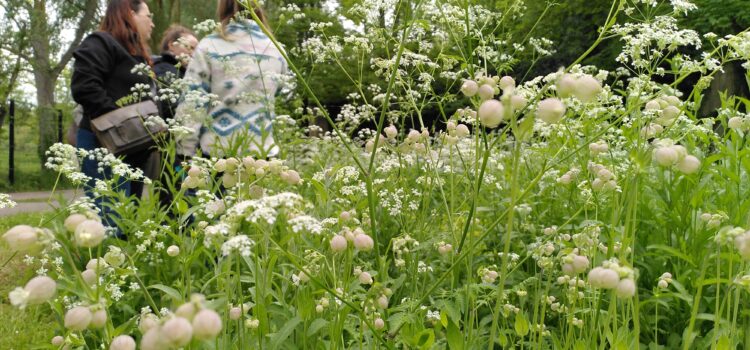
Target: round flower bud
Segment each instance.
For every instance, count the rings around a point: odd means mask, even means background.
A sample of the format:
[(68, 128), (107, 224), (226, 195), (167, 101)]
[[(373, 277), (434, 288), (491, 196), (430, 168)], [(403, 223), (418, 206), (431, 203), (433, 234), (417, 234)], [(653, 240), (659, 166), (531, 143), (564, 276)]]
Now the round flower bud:
[[(222, 183), (225, 188), (230, 188), (235, 186), (238, 182), (238, 177), (232, 174), (227, 172), (222, 175)], [(262, 169), (258, 169), (261, 170), (262, 172)]]
[(479, 108), (478, 113), (479, 118), (482, 125), (489, 128), (495, 128), (500, 124), (504, 117), (504, 108), (501, 102), (493, 99), (488, 99), (481, 104)]
[(667, 281), (662, 279), (658, 281), (657, 285), (660, 289), (664, 289), (668, 288), (669, 285)]
[(157, 316), (153, 314), (149, 313), (149, 314), (142, 315), (139, 322), (138, 327), (141, 333), (145, 334), (153, 328), (157, 328), (159, 324), (159, 320)]
[(456, 129), (455, 133), (457, 137), (465, 137), (470, 135), (470, 132), (468, 128), (465, 124), (459, 124), (456, 127)]
[(572, 263), (575, 273), (581, 273), (585, 271), (588, 267), (589, 266), (589, 262), (588, 258), (584, 256), (576, 255), (573, 259)]
[(383, 295), (381, 295), (377, 300), (377, 304), (379, 308), (383, 309), (387, 309), (389, 305), (389, 301), (387, 297)]
[(192, 339), (193, 329), (189, 321), (181, 317), (174, 317), (163, 324), (161, 328), (161, 332), (164, 337), (170, 344), (176, 347), (183, 347), (190, 343), (191, 339)]
[(576, 80), (574, 90), (573, 92), (574, 96), (583, 102), (590, 102), (596, 99), (596, 98), (601, 91), (602, 87), (599, 81), (590, 75), (584, 75)]
[(653, 158), (659, 165), (667, 167), (668, 166), (672, 166), (679, 159), (679, 155), (675, 149), (671, 147), (660, 147), (655, 150), (653, 154)]
[(680, 109), (674, 106), (668, 106), (662, 110), (662, 117), (668, 120), (671, 120), (677, 118), (680, 114), (681, 113)]
[(671, 96), (663, 96), (662, 99), (664, 101), (670, 105), (672, 106), (679, 107), (681, 103), (680, 99), (678, 97), (669, 95)]
[(100, 309), (94, 312), (93, 312), (91, 321), (89, 325), (89, 328), (96, 329), (102, 328), (106, 325), (107, 317), (107, 313), (105, 309)]
[(240, 163), (240, 160), (236, 158), (229, 158), (227, 159), (226, 160), (226, 171), (229, 172), (233, 172), (236, 170)]
[(65, 341), (63, 337), (58, 335), (52, 338), (51, 343), (52, 345), (58, 347), (64, 344)]
[(317, 313), (321, 313), (325, 311), (324, 310), (325, 308), (321, 305), (316, 305), (316, 308), (315, 309)]
[(348, 211), (342, 211), (339, 216), (339, 220), (343, 222), (349, 221), (352, 217), (351, 213)]
[(335, 252), (340, 252), (346, 250), (348, 244), (346, 238), (340, 235), (336, 235), (331, 239), (330, 243), (331, 249)]
[(660, 110), (661, 108), (661, 106), (657, 100), (651, 100), (645, 104), (645, 110), (654, 111)]
[(86, 269), (90, 269), (95, 271), (96, 272), (101, 272), (108, 267), (109, 267), (108, 263), (102, 258), (95, 258), (89, 260), (86, 265)]
[(97, 281), (97, 275), (95, 271), (91, 269), (87, 269), (81, 273), (81, 276), (84, 281), (87, 285), (94, 285)]
[(136, 350), (136, 345), (135, 341), (131, 336), (127, 335), (122, 335), (115, 337), (112, 341), (110, 345), (109, 350)]
[(510, 97), (510, 102), (511, 106), (514, 111), (520, 110), (526, 107), (527, 101), (523, 96), (518, 95), (514, 95)]
[(356, 249), (364, 251), (368, 251), (374, 248), (374, 242), (372, 238), (368, 235), (366, 234), (357, 234), (354, 238), (354, 239), (353, 243)]
[(617, 284), (615, 292), (618, 297), (623, 298), (629, 298), (633, 297), (636, 291), (636, 287), (635, 283), (632, 279), (628, 278), (622, 280)]
[(452, 246), (453, 245), (445, 243), (447, 244), (443, 244), (438, 247), (438, 251), (441, 255), (445, 255), (450, 253), (452, 250)]
[(85, 215), (79, 214), (72, 214), (66, 218), (64, 222), (64, 225), (68, 231), (73, 232), (74, 232), (77, 226), (82, 222), (88, 219)]
[(27, 225), (17, 225), (6, 232), (3, 237), (10, 247), (13, 250), (21, 252), (34, 252), (39, 248), (38, 243), (38, 235), (36, 229)]
[(741, 129), (743, 126), (743, 119), (739, 117), (733, 117), (728, 120), (728, 127), (732, 129)]
[(188, 176), (195, 177), (200, 177), (202, 174), (201, 168), (196, 166), (191, 166), (188, 171)]
[(24, 290), (28, 293), (26, 301), (27, 304), (41, 304), (51, 299), (55, 294), (57, 285), (55, 281), (49, 277), (45, 276), (39, 276), (32, 279), (25, 285)]
[(499, 80), (498, 85), (498, 87), (505, 92), (506, 91), (511, 90), (515, 88), (515, 81), (512, 77), (508, 76), (504, 76)]
[(194, 336), (198, 339), (211, 339), (216, 337), (221, 331), (222, 327), (221, 318), (215, 311), (208, 309), (204, 309), (197, 313), (194, 318), (192, 323)]
[(365, 284), (372, 284), (373, 282), (372, 276), (366, 271), (364, 271), (360, 273), (358, 277), (360, 283)]
[(166, 338), (162, 334), (160, 327), (156, 326), (147, 331), (143, 336), (141, 340), (140, 346), (141, 350), (162, 350), (171, 348), (170, 344), (168, 343)]
[(82, 331), (88, 328), (93, 316), (91, 312), (88, 307), (79, 306), (71, 309), (65, 314), (64, 321), (64, 326), (68, 329), (74, 331)]
[(385, 323), (383, 319), (382, 318), (378, 318), (373, 322), (373, 326), (377, 329), (379, 330), (384, 328), (385, 327)]
[(562, 265), (562, 271), (565, 275), (570, 276), (574, 276), (576, 273), (574, 268), (572, 264), (570, 263), (566, 263)]
[(588, 276), (588, 281), (591, 286), (597, 288), (601, 286), (600, 280), (601, 282), (601, 276), (605, 269), (601, 267), (596, 267), (589, 271)]
[(389, 125), (389, 126), (384, 128), (384, 132), (387, 138), (389, 139), (393, 139), (398, 135), (398, 131), (396, 127), (393, 125)]
[(479, 87), (477, 83), (473, 80), (465, 80), (462, 85), (461, 87), (461, 91), (465, 96), (470, 97), (476, 95), (479, 89)]
[(556, 123), (560, 121), (564, 115), (566, 110), (565, 106), (559, 99), (555, 98), (548, 98), (539, 102), (536, 113), (537, 117), (543, 121), (550, 124)]
[(488, 84), (484, 84), (479, 87), (478, 92), (479, 97), (483, 100), (488, 100), (494, 97), (495, 93), (495, 89), (492, 85)]
[(174, 257), (178, 256), (180, 252), (180, 248), (179, 247), (175, 245), (172, 245), (167, 248), (167, 253), (170, 257)]
[(74, 236), (75, 241), (78, 246), (86, 248), (92, 248), (98, 246), (105, 238), (105, 228), (99, 221), (93, 220), (85, 220), (78, 225), (75, 231)]
[(214, 165), (214, 170), (218, 172), (225, 172), (227, 168), (227, 163), (225, 159), (219, 159)]
[(240, 307), (232, 307), (229, 311), (229, 318), (236, 321), (237, 320), (242, 316), (242, 311)]
[(564, 74), (563, 76), (559, 78), (556, 84), (557, 92), (558, 96), (563, 98), (568, 97), (575, 91), (576, 85), (576, 79), (572, 75), (568, 74)]
[(190, 302), (188, 302), (183, 304), (176, 309), (174, 313), (177, 316), (188, 320), (192, 320), (197, 311), (194, 303)]
[(600, 273), (599, 280), (601, 288), (608, 289), (616, 288), (620, 280), (617, 272), (611, 269), (605, 269)]
[(296, 185), (300, 183), (301, 183), (301, 178), (298, 172), (294, 170), (289, 170), (285, 173), (287, 173), (286, 179), (284, 181), (290, 185)]
[(681, 160), (677, 163), (677, 169), (682, 172), (686, 174), (690, 174), (694, 173), (700, 169), (701, 163), (696, 156), (688, 155)]

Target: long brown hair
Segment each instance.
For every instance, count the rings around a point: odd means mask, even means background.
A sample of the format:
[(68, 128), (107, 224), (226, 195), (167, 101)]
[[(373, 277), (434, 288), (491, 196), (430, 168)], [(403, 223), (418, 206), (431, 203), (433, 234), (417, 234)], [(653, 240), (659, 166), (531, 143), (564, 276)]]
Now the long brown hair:
[(151, 63), (149, 52), (145, 42), (138, 31), (137, 26), (133, 17), (131, 11), (138, 12), (145, 0), (109, 0), (105, 15), (100, 25), (99, 29), (109, 33), (125, 47), (131, 55), (141, 56)]
[[(217, 15), (221, 24), (220, 30), (223, 35), (225, 27), (229, 24), (232, 19), (236, 18), (239, 13), (244, 10), (244, 6), (237, 0), (218, 0)], [(256, 6), (254, 1), (251, 1), (252, 5), (250, 6), (256, 15), (261, 21), (264, 27), (269, 28), (265, 13), (261, 7)]]

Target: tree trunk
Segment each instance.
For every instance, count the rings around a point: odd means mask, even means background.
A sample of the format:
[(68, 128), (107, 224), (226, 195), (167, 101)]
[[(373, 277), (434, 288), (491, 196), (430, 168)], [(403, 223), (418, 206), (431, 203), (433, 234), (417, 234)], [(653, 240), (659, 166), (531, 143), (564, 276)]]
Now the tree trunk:
[(57, 76), (48, 71), (42, 71), (37, 69), (34, 74), (37, 94), (37, 114), (39, 118), (39, 136), (38, 151), (40, 159), (44, 159), (44, 154), (49, 147), (57, 141), (56, 135), (55, 105), (55, 96), (54, 94)]
[(5, 105), (7, 102), (15, 87), (21, 68), (21, 57), (17, 56), (13, 69), (6, 88), (3, 94), (0, 98), (0, 104), (3, 104), (0, 107), (0, 129), (1, 131), (7, 114), (5, 111)]

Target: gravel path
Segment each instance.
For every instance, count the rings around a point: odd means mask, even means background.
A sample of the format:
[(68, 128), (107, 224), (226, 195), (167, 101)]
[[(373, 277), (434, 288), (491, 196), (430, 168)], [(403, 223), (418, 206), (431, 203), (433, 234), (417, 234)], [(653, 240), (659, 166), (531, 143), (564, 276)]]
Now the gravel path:
[(30, 192), (10, 193), (11, 199), (17, 203), (16, 207), (10, 208), (0, 209), (0, 217), (9, 216), (21, 213), (26, 213), (46, 211), (51, 210), (59, 205), (58, 199), (62, 195), (66, 201), (71, 201), (84, 195), (82, 191), (70, 190), (64, 190), (62, 191), (56, 191), (50, 201), (51, 192)]

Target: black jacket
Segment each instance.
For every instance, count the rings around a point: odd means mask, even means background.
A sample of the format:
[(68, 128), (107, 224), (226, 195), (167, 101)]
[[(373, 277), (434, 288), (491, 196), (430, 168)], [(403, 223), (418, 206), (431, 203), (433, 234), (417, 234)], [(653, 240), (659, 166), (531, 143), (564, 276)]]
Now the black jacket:
[[(179, 64), (179, 62), (174, 55), (168, 52), (164, 52), (159, 56), (152, 57), (154, 63), (153, 68), (156, 77), (159, 82), (159, 88), (167, 88), (171, 86), (175, 80), (184, 78), (186, 68), (184, 64)], [(160, 106), (161, 115), (164, 120), (173, 118), (177, 107), (179, 103), (172, 103), (168, 100), (163, 100), (159, 102)]]
[(149, 77), (131, 72), (135, 65), (148, 62), (144, 57), (131, 55), (113, 36), (106, 32), (94, 32), (84, 39), (74, 53), (75, 62), (73, 74), (71, 80), (71, 90), (73, 98), (76, 102), (83, 106), (83, 117), (80, 127), (91, 131), (90, 120), (118, 108), (116, 102), (122, 98), (131, 95), (131, 89), (138, 83), (150, 85), (152, 81)]

